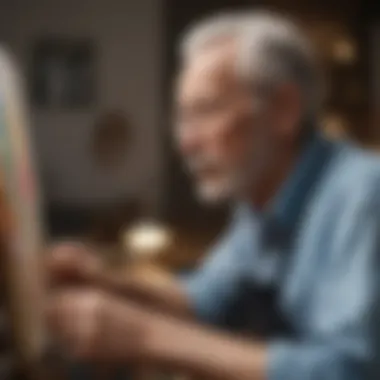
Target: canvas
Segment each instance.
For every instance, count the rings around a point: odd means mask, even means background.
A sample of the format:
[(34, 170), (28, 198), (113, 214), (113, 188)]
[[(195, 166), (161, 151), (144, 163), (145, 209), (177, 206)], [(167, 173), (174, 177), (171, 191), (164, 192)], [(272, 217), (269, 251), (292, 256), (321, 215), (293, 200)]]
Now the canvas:
[(40, 358), (44, 349), (45, 341), (42, 314), (43, 310), (42, 306), (44, 290), (42, 265), (43, 237), (43, 231), (40, 212), (39, 192), (34, 167), (34, 158), (31, 147), (29, 135), (30, 131), (25, 116), (25, 109), (23, 104), (21, 79), (14, 64), (8, 55), (0, 49), (0, 166), (1, 206), (2, 268), (6, 276), (6, 287), (8, 295), (13, 334), (12, 338), (14, 342), (21, 364), (33, 366)]

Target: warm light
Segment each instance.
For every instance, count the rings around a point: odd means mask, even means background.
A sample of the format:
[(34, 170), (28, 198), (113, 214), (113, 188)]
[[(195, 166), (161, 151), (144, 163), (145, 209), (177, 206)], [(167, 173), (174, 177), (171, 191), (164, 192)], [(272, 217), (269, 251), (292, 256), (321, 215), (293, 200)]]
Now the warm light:
[(334, 138), (340, 138), (345, 135), (345, 124), (343, 118), (338, 115), (333, 114), (325, 117), (323, 121), (323, 126), (325, 131), (328, 135), (329, 137)]
[(334, 57), (337, 62), (345, 64), (349, 64), (354, 62), (356, 58), (356, 51), (355, 47), (353, 43), (347, 40), (340, 40), (336, 41), (333, 47), (333, 53)]
[(157, 254), (171, 244), (172, 240), (172, 233), (165, 226), (153, 221), (145, 221), (137, 224), (126, 232), (124, 238), (124, 242), (125, 246), (132, 256), (151, 256)]

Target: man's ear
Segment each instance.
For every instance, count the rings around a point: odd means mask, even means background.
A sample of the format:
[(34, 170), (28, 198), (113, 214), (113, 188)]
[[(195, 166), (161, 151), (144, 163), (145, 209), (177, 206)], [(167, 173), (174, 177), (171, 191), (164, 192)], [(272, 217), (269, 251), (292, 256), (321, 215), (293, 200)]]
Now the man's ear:
[(273, 94), (273, 116), (275, 124), (278, 129), (278, 132), (281, 137), (285, 139), (290, 139), (297, 134), (296, 130), (299, 126), (302, 116), (302, 105), (303, 101), (299, 87), (291, 83), (284, 83), (275, 90)]

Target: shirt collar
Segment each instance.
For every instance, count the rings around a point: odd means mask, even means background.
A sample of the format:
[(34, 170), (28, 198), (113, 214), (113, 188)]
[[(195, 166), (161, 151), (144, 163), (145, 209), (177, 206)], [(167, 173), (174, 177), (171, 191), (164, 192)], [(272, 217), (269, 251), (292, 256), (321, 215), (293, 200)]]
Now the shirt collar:
[(297, 162), (293, 171), (285, 182), (269, 207), (266, 213), (270, 220), (276, 223), (281, 229), (285, 228), (288, 231), (293, 228), (297, 221), (313, 190), (319, 181), (331, 157), (333, 149), (333, 143), (325, 138), (319, 133), (314, 133), (308, 140), (305, 145)]
[(262, 213), (257, 214), (251, 207), (240, 205), (239, 210), (247, 216), (247, 212), (256, 219), (256, 217), (263, 218), (266, 222), (266, 230), (271, 236), (276, 235), (279, 241), (288, 236), (294, 228), (301, 213), (318, 181), (322, 175), (331, 157), (333, 150), (333, 143), (325, 138), (319, 133), (313, 133), (306, 142), (297, 161), (295, 167), (275, 197), (266, 210)]

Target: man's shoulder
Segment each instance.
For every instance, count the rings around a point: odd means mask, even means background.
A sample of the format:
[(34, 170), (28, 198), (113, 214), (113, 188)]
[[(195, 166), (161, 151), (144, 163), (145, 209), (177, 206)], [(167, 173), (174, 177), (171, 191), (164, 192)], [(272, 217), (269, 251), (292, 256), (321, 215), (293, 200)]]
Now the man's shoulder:
[(336, 162), (337, 164), (337, 168), (341, 170), (341, 175), (342, 179), (347, 180), (353, 179), (354, 180), (360, 179), (376, 183), (380, 178), (380, 153), (359, 146), (353, 143), (346, 143), (341, 145), (340, 153), (337, 158)]
[(352, 143), (343, 143), (338, 145), (337, 153), (332, 161), (327, 179), (327, 188), (335, 190), (330, 192), (342, 200), (347, 200), (349, 203), (361, 200), (374, 201), (380, 200), (380, 155), (376, 152), (366, 149)]

